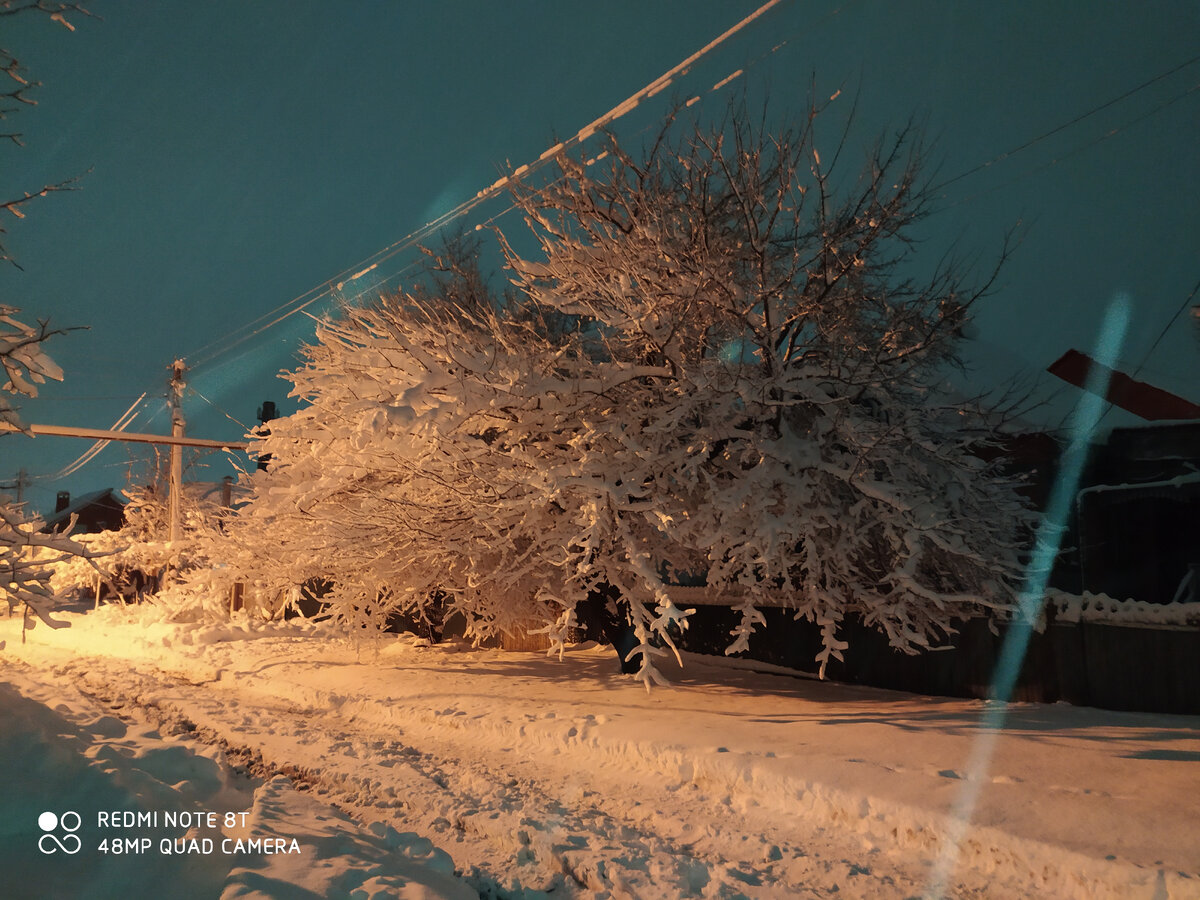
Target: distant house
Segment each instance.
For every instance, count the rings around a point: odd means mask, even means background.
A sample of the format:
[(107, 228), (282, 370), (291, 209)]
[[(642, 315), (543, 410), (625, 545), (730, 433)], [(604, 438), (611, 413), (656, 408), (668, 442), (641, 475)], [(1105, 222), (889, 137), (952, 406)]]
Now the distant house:
[[(1051, 587), (1074, 594), (1090, 593), (1164, 604), (1176, 599), (1200, 603), (1200, 422), (1183, 421), (1113, 429), (1103, 440), (1090, 446), (1086, 470), (1082, 474), (1066, 535), (1051, 580)], [(1005, 455), (1007, 471), (1025, 478), (1021, 491), (1043, 511), (1059, 470), (1061, 447), (1046, 433), (1019, 434), (979, 454), (985, 458)]]
[[(63, 532), (73, 534), (81, 534), (120, 529), (124, 523), (124, 502), (111, 487), (83, 495), (73, 500), (68, 492), (62, 491), (58, 493), (55, 512), (46, 517), (42, 532)], [(72, 516), (77, 516), (74, 525), (67, 531)]]
[(1187, 422), (1126, 429), (1115, 429), (1096, 453), (1084, 486), (1077, 498), (1078, 534), (1083, 589), (1121, 599), (1130, 598), (1157, 603), (1200, 599), (1200, 587), (1196, 583), (1196, 574), (1200, 574), (1200, 423)]

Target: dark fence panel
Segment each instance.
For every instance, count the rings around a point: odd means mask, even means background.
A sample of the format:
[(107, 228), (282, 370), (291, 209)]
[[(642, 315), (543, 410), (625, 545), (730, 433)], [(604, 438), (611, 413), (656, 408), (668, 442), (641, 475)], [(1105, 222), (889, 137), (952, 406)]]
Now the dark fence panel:
[(1114, 709), (1174, 713), (1200, 714), (1200, 629), (1122, 627), (1085, 623), (1081, 628), (1085, 650), (1085, 660), (1092, 705)]
[[(1118, 710), (1200, 715), (1200, 628), (1145, 627), (1058, 623), (1032, 635), (1012, 699), (1017, 701), (1069, 703)], [(830, 661), (826, 675), (833, 680), (925, 694), (978, 698), (989, 698), (1006, 626), (1000, 625), (994, 635), (983, 618), (960, 623), (953, 648), (906, 655), (889, 646), (886, 636), (856, 621), (845, 622), (839, 635), (850, 643), (844, 662)], [(819, 628), (783, 609), (765, 609), (766, 625), (752, 637), (745, 657), (814, 673), (821, 644)], [(728, 607), (702, 606), (695, 610), (683, 639), (683, 648), (698, 653), (721, 655), (739, 615)]]

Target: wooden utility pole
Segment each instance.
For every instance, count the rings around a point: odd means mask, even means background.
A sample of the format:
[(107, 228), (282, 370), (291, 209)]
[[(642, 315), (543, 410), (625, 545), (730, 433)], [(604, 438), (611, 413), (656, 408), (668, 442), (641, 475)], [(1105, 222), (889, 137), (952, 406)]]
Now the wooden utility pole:
[[(179, 539), (181, 531), (182, 507), (182, 444), (172, 443), (170, 451), (169, 496), (169, 541), (173, 543)], [(183, 377), (186, 367), (183, 360), (176, 360), (173, 365), (169, 399), (171, 410), (172, 436), (178, 439), (184, 438), (185, 422), (182, 410), (182, 401), (184, 385)]]
[[(144, 443), (170, 446), (169, 491), (169, 541), (177, 541), (181, 535), (182, 505), (182, 447), (192, 447), (208, 449), (247, 450), (249, 445), (244, 441), (226, 441), (186, 437), (185, 432), (185, 420), (182, 412), (183, 378), (186, 368), (184, 360), (176, 360), (171, 368), (172, 375), (168, 400), (171, 408), (172, 435), (161, 435), (69, 426), (30, 424), (17, 425), (6, 421), (0, 421), (0, 433), (19, 432), (35, 437), (40, 435), (73, 437), (95, 440)], [(19, 497), (30, 481), (23, 469), (11, 485), (0, 484), (0, 489), (17, 489)]]
[[(30, 480), (25, 469), (21, 468), (12, 484), (0, 484), (0, 490), (8, 490), (12, 489), (16, 491), (16, 500), (18, 507), (23, 501), (24, 488), (29, 485)], [(14, 425), (11, 430), (17, 430)], [(7, 425), (9, 423), (2, 423)]]

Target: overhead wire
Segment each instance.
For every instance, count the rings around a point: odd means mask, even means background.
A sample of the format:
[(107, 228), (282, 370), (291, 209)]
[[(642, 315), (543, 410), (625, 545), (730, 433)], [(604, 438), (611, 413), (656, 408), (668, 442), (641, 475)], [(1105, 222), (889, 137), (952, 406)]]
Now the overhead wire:
[[(940, 212), (975, 200), (982, 196), (1002, 190), (1024, 179), (1074, 157), (1096, 145), (1101, 143), (1158, 114), (1192, 94), (1200, 92), (1200, 82), (1163, 101), (1147, 111), (1091, 140), (1079, 145), (1047, 162), (1029, 169), (1001, 183), (960, 198), (953, 202), (939, 207)], [(932, 190), (937, 191), (943, 186), (984, 168), (1001, 159), (1010, 157), (1019, 151), (1014, 150), (988, 163), (974, 168), (968, 172), (944, 182)], [(1031, 146), (1037, 141), (1030, 141), (1019, 149)]]
[[(1200, 291), (1200, 280), (1198, 280), (1191, 291), (1165, 325), (1137, 365), (1130, 374), (1130, 379), (1136, 379), (1166, 335), (1179, 317)], [(1100, 418), (1099, 423), (1103, 421), (1113, 409), (1115, 404), (1109, 400)]]
[[(548, 148), (537, 159), (506, 174), (470, 198), (337, 275), (200, 348), (191, 355), (191, 369), (202, 368), (264, 332), (321, 301), (338, 297), (352, 301), (415, 269), (420, 263), (414, 260), (383, 276), (381, 281), (346, 298), (341, 292), (355, 280), (378, 270), (388, 260), (418, 244), (549, 163), (563, 150), (581, 143), (671, 85), (678, 76), (688, 73), (697, 61), (738, 32), (784, 1), (769, 0), (678, 64), (579, 130), (575, 135)], [(1077, 124), (1200, 61), (1200, 54), (1176, 65), (993, 158), (964, 171), (935, 186), (936, 191), (1009, 158)], [(1200, 87), (1199, 84), (1132, 121), (1046, 165), (1053, 165), (1160, 111)], [(713, 92), (787, 45), (795, 35), (789, 35), (708, 89)], [(515, 202), (475, 227), (486, 227), (516, 209)], [(842, 11), (840, 6), (824, 16), (827, 20)], [(975, 194), (953, 204), (974, 200)]]
[(1155, 351), (1167, 333), (1200, 291), (1200, 281), (1199, 279), (1190, 292), (1158, 335), (1138, 365), (1133, 372), (1131, 377), (1136, 377), (1141, 371)]
[[(111, 439), (103, 439), (97, 441), (74, 461), (70, 463), (57, 473), (51, 475), (35, 476), (37, 480), (56, 480), (66, 477), (75, 472), (101, 452), (111, 443)], [(136, 409), (147, 396), (144, 391), (108, 430), (113, 431), (124, 431), (136, 416)]]
[(194, 394), (215, 410), (220, 413), (245, 430), (249, 431), (250, 427), (232, 415), (191, 385), (188, 385), (188, 392)]
[[(714, 93), (721, 90), (740, 77), (788, 45), (797, 37), (802, 35), (807, 36), (812, 34), (814, 26), (823, 25), (840, 14), (847, 8), (853, 5), (861, 4), (862, 0), (848, 0), (823, 15), (812, 24), (800, 29), (796, 29), (776, 41), (771, 47), (746, 61), (737, 69), (699, 93), (689, 98), (683, 105), (688, 108), (701, 99), (702, 93)], [(400, 251), (410, 248), (423, 238), (443, 227), (459, 215), (453, 209), (448, 215), (452, 217), (444, 223), (439, 219), (424, 228), (401, 240), (387, 249), (396, 248)], [(498, 212), (490, 216), (475, 226), (475, 230), (482, 230), (491, 226), (504, 217), (518, 208), (519, 204), (513, 201)], [(380, 283), (384, 284), (418, 267), (420, 261), (411, 261), (400, 269), (390, 272)], [(581, 142), (568, 141), (557, 145), (539, 156), (538, 165), (552, 160), (556, 154), (555, 149), (559, 147), (573, 146)], [(531, 196), (539, 196), (562, 180), (562, 175), (548, 181), (540, 187), (531, 191)], [(367, 288), (346, 299), (352, 301), (365, 294), (377, 290), (378, 284), (374, 287)], [(724, 35), (715, 40), (712, 45), (690, 58), (694, 63), (694, 59), (729, 35)], [(652, 123), (644, 126), (634, 134), (644, 134), (656, 126)], [(585, 162), (590, 165), (607, 155), (607, 150)], [(667, 82), (649, 93), (648, 96), (653, 96), (661, 92), (671, 82)], [(367, 272), (375, 269), (377, 265), (373, 264), (368, 268), (346, 280), (352, 280)], [(690, 64), (675, 74), (684, 74), (691, 69)], [(766, 11), (764, 7), (750, 17), (758, 16), (761, 11)], [(337, 286), (340, 293), (343, 286), (340, 282)], [(473, 205), (470, 209), (464, 209), (463, 214), (475, 208)], [(744, 22), (734, 27), (739, 29)], [(685, 60), (683, 66), (690, 61)], [(368, 257), (368, 261), (376, 257)], [(580, 133), (589, 130), (585, 128)], [(428, 229), (428, 234), (423, 233)]]
[(1034, 137), (1015, 147), (938, 184), (932, 190), (936, 192), (947, 186), (994, 165), (1041, 142), (1134, 95), (1200, 61), (1200, 53), (1156, 75), (1134, 87), (1100, 104), (1045, 132)]
[[(654, 96), (671, 85), (675, 78), (689, 71), (694, 64), (718, 46), (772, 9), (780, 5), (784, 0), (768, 0), (701, 48), (568, 138), (547, 149), (535, 160), (503, 176), (467, 200), (357, 264), (243, 325), (191, 354), (191, 368), (195, 370), (215, 360), (274, 326), (343, 290), (346, 285), (372, 272), (389, 259), (413, 247), (488, 200), (500, 195), (515, 183), (550, 163), (565, 149), (580, 144), (638, 106), (641, 101)], [(76, 460), (54, 475), (41, 477), (56, 479), (72, 474), (101, 452), (110, 441), (98, 441)], [(132, 406), (110, 430), (123, 430), (136, 416), (133, 409), (145, 398), (147, 391)], [(382, 284), (414, 269), (419, 262), (413, 261), (386, 276)], [(235, 423), (246, 426), (192, 387), (195, 394)], [(788, 43), (786, 37), (746, 66), (756, 64)], [(739, 70), (713, 86), (712, 90), (718, 90), (743, 71)], [(515, 204), (489, 219), (489, 223), (515, 208)], [(839, 7), (826, 15), (826, 20), (841, 11)]]
[(450, 223), (504, 192), (512, 185), (551, 162), (565, 149), (580, 144), (638, 106), (641, 101), (653, 97), (671, 85), (676, 77), (687, 72), (699, 60), (725, 41), (784, 1), (769, 0), (752, 12), (654, 80), (582, 128), (574, 135), (548, 148), (535, 160), (513, 170), (465, 201), (335, 277), (264, 314), (242, 328), (251, 330), (246, 334), (228, 335), (201, 348), (193, 355), (192, 366), (199, 367), (223, 355), (248, 340), (338, 291), (346, 284), (374, 271), (381, 263), (434, 234)]
[[(227, 335), (202, 347), (194, 354), (193, 367), (200, 367), (341, 290), (348, 284), (376, 270), (382, 263), (415, 245), (504, 191), (513, 183), (540, 169), (564, 149), (581, 143), (637, 106), (642, 100), (655, 96), (671, 84), (676, 77), (689, 71), (696, 61), (782, 1), (770, 0), (709, 43), (569, 138), (544, 151), (536, 160), (518, 168), (462, 203), (334, 277), (251, 321), (232, 335)], [(1161, 72), (1129, 89), (990, 159), (976, 165), (936, 185), (935, 192), (1022, 152), (1051, 137), (1072, 127), (1200, 61), (1200, 55), (1196, 55)], [(1197, 85), (1141, 116), (1034, 171), (1053, 165), (1161, 111), (1197, 89)], [(748, 69), (787, 44), (790, 38), (786, 38), (743, 67)], [(417, 263), (411, 263), (384, 277), (384, 283), (414, 268)], [(716, 91), (739, 74), (739, 70), (713, 86)], [(515, 208), (510, 206), (485, 222), (490, 224)], [(957, 201), (954, 205), (974, 199), (977, 194)], [(841, 10), (836, 8), (827, 18)]]
[[(75, 461), (63, 469), (55, 478), (67, 477), (75, 472), (105, 449), (110, 444), (112, 440), (101, 440), (94, 443), (90, 449), (83, 454)], [(124, 431), (136, 416), (135, 410), (145, 397), (144, 392), (126, 412), (109, 430), (114, 431)]]

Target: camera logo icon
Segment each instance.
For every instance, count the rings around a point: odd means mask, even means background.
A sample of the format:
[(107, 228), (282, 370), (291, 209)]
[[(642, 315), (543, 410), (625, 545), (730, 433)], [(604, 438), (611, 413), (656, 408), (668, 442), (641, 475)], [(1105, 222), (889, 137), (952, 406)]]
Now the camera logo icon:
[[(81, 827), (81, 817), (77, 812), (67, 811), (59, 815), (46, 810), (38, 818), (38, 824), (43, 833), (38, 840), (38, 846), (42, 853), (48, 855), (60, 852), (70, 855), (78, 853), (81, 848), (81, 839), (74, 833)], [(61, 828), (64, 833), (61, 838), (56, 832)]]

